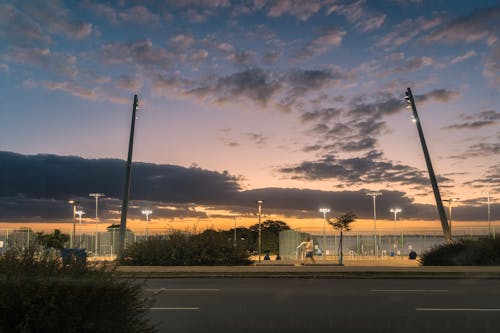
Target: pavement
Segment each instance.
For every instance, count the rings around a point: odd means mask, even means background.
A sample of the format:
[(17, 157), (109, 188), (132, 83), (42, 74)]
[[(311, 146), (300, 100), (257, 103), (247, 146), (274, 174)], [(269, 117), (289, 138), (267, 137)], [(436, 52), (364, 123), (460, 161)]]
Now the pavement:
[(319, 261), (315, 264), (302, 265), (300, 261), (262, 262), (247, 266), (118, 266), (116, 271), (121, 277), (140, 278), (263, 278), (354, 278), (358, 279), (379, 278), (384, 279), (388, 278), (413, 279), (417, 278), (436, 279), (500, 279), (500, 266), (419, 266), (418, 261), (405, 259), (369, 260), (361, 260), (345, 260), (341, 267), (336, 261)]

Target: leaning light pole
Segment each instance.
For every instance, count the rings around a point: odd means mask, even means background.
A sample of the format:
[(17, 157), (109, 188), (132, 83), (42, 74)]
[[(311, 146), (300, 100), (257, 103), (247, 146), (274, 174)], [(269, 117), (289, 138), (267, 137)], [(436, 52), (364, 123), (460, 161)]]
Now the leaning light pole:
[(132, 112), (131, 128), (130, 133), (128, 155), (126, 169), (125, 187), (123, 197), (121, 216), (120, 228), (119, 233), (119, 242), (118, 247), (119, 255), (120, 257), (124, 249), (125, 241), (126, 224), (127, 216), (128, 204), (130, 191), (131, 171), (132, 158), (134, 138), (135, 123), (136, 117), (136, 112), (138, 108), (138, 99), (137, 95), (134, 95), (133, 107)]
[(407, 88), (405, 99), (409, 105), (408, 106), (412, 111), (413, 116), (413, 120), (416, 124), (425, 159), (436, 202), (437, 208), (441, 222), (445, 240), (448, 242), (451, 242), (451, 231), (447, 221), (446, 215), (441, 197), (438, 186), (436, 177), (433, 169), (432, 164), (424, 136), (421, 124), (418, 115), (413, 95), (411, 89)]

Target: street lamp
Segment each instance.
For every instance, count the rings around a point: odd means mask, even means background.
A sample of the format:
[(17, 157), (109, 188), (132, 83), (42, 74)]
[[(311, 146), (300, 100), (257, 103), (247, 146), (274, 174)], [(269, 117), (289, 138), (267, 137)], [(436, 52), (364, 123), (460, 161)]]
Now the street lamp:
[(76, 227), (75, 224), (76, 214), (78, 202), (74, 200), (68, 200), (68, 203), (72, 205), (73, 209), (73, 227), (72, 236), (70, 240), (70, 247), (72, 248), (74, 244), (75, 231)]
[(451, 238), (452, 228), (452, 202), (457, 201), (459, 201), (459, 198), (449, 198), (451, 199), (443, 200), (448, 202), (448, 218), (449, 222), (450, 236)]
[(490, 193), (489, 191), (485, 191), (481, 193), (488, 196), (487, 197), (487, 205), (488, 223), (488, 228), (489, 234), (491, 237), (492, 232), (491, 231), (491, 223), (490, 206)]
[(326, 214), (330, 212), (330, 209), (328, 208), (321, 208), (320, 207), (319, 212), (323, 213), (324, 220), (323, 233), (323, 259), (326, 260)]
[(397, 214), (402, 212), (402, 210), (398, 208), (392, 208), (391, 207), (390, 212), (394, 214), (394, 230), (396, 233), (396, 226), (397, 218)]
[(236, 227), (236, 221), (237, 217), (235, 216), (233, 217), (234, 221), (234, 246), (236, 249), (237, 245), (236, 238), (237, 234)]
[[(82, 215), (86, 213), (81, 210), (77, 210), (76, 209), (75, 214), (79, 216), (79, 222), (81, 225), (82, 219)], [(77, 237), (76, 236), (75, 231), (75, 222), (73, 225), (73, 238)], [(80, 246), (81, 244), (81, 235), (80, 237)]]
[(146, 232), (146, 239), (148, 239), (148, 231), (149, 219), (149, 215), (152, 214), (152, 210), (142, 210), (142, 214), (146, 216), (147, 225)]
[(260, 264), (261, 258), (261, 220), (262, 208), (263, 200), (257, 200), (258, 208), (258, 260)]
[(103, 197), (105, 195), (101, 193), (89, 193), (89, 194), (90, 197), (94, 197), (95, 199), (96, 205), (95, 218), (98, 219), (98, 203), (99, 197)]
[(373, 199), (373, 208), (374, 228), (374, 253), (377, 258), (378, 256), (377, 235), (376, 218), (376, 197), (382, 195), (382, 193), (380, 192), (368, 192), (367, 195), (372, 197)]
[(79, 224), (81, 224), (82, 220), (82, 215), (86, 214), (85, 213), (85, 212), (81, 210), (77, 210), (76, 212), (75, 210), (75, 214), (79, 216)]

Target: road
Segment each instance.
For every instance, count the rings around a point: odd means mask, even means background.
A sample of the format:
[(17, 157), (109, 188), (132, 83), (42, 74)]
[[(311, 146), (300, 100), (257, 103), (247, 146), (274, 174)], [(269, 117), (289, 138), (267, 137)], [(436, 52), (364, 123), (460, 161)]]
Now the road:
[(180, 333), (185, 332), (239, 332), (287, 332), (396, 332), (400, 333), (415, 332), (500, 332), (500, 280), (383, 279), (216, 279), (157, 279), (145, 280), (144, 293), (154, 301), (148, 314), (158, 326), (160, 332)]

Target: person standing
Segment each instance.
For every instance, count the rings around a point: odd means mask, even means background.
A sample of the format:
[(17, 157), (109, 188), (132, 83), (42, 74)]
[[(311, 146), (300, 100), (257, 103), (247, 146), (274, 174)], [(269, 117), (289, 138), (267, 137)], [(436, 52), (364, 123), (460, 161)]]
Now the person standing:
[(314, 253), (314, 246), (312, 238), (308, 236), (306, 239), (306, 241), (304, 241), (298, 245), (297, 249), (301, 248), (301, 247), (305, 246), (305, 251), (306, 255), (303, 258), (303, 264), (305, 264), (307, 259), (307, 258), (311, 259), (312, 263), (315, 264)]

